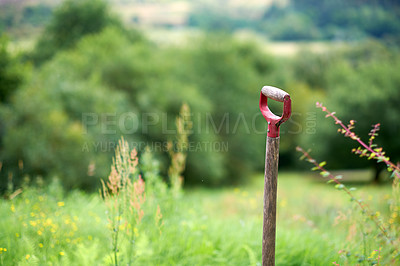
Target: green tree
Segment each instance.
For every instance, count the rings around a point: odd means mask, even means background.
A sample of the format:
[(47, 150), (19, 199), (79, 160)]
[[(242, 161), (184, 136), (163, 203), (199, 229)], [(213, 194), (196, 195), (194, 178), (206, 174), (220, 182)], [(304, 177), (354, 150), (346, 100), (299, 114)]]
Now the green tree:
[[(327, 61), (323, 67), (325, 80), (324, 89), (326, 95), (325, 104), (331, 111), (336, 111), (346, 124), (349, 120), (356, 120), (355, 131), (357, 135), (366, 140), (373, 124), (381, 123), (381, 128), (377, 142), (380, 146), (386, 147), (387, 154), (395, 161), (400, 159), (398, 152), (400, 145), (398, 134), (400, 127), (398, 116), (400, 109), (398, 102), (400, 95), (400, 76), (398, 72), (400, 55), (398, 51), (378, 43), (369, 43), (357, 48), (334, 54), (331, 61)], [(314, 143), (324, 143), (324, 145), (314, 148), (320, 157), (328, 160), (331, 166), (338, 168), (360, 167), (370, 165), (376, 167), (374, 179), (378, 180), (381, 168), (374, 162), (359, 162), (355, 155), (345, 155), (354, 147), (352, 141), (341, 136), (336, 131), (332, 121), (327, 121), (322, 114), (319, 114), (318, 123), (318, 134), (307, 136), (307, 141), (311, 148)]]
[[(220, 174), (225, 182), (236, 182), (243, 179), (252, 171), (262, 164), (263, 150), (258, 148), (265, 145), (265, 135), (255, 130), (263, 131), (265, 124), (258, 108), (259, 91), (266, 82), (272, 82), (272, 74), (275, 70), (275, 63), (273, 59), (259, 50), (256, 45), (236, 41), (231, 36), (213, 34), (198, 40), (193, 40), (197, 45), (192, 48), (185, 64), (190, 68), (185, 78), (191, 82), (198, 85), (199, 89), (212, 105), (211, 111), (207, 113), (208, 118), (205, 122), (211, 132), (215, 134), (215, 142), (224, 144), (228, 146), (228, 150), (218, 150), (214, 152), (222, 156), (222, 161), (216, 169), (220, 169)], [(188, 175), (192, 174), (189, 167)], [(205, 132), (206, 126), (201, 129)], [(189, 152), (189, 158), (193, 155)]]
[(125, 30), (120, 21), (112, 15), (106, 2), (102, 0), (66, 0), (60, 7), (55, 10), (52, 18), (39, 39), (31, 56), (33, 60), (36, 64), (40, 64), (54, 56), (59, 50), (69, 49), (74, 47), (76, 44), (83, 36), (100, 32), (108, 26), (117, 26), (133, 39), (137, 39), (141, 38), (137, 32)]
[[(0, 113), (1, 119), (4, 123), (3, 148), (0, 155), (0, 159), (3, 163), (2, 175), (12, 174), (15, 183), (20, 182), (22, 177), (27, 174), (34, 178), (39, 175), (45, 178), (59, 177), (66, 188), (80, 187), (89, 189), (97, 186), (99, 178), (108, 175), (110, 161), (114, 146), (123, 133), (118, 125), (118, 119), (119, 115), (135, 109), (122, 92), (111, 89), (103, 84), (96, 69), (91, 70), (80, 64), (83, 57), (89, 54), (79, 53), (79, 47), (77, 51), (68, 51), (60, 53), (37, 71), (29, 81), (18, 90), (9, 106), (3, 106)], [(88, 47), (95, 47), (95, 43), (88, 38)], [(106, 54), (104, 50), (110, 46), (100, 46), (104, 49), (97, 55)], [(132, 127), (133, 121), (127, 121), (125, 127)], [(23, 169), (19, 169), (19, 161), (23, 161)], [(132, 141), (135, 136), (127, 136), (127, 140)], [(81, 46), (85, 46), (86, 41), (82, 40)], [(106, 31), (105, 38), (111, 37)]]

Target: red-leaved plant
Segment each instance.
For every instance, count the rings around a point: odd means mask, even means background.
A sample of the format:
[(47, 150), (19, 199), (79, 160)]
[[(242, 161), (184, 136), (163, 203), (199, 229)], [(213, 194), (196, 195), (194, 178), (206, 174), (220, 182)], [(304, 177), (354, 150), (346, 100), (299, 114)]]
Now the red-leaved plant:
[[(121, 243), (128, 238), (129, 241), (129, 251), (126, 259), (131, 263), (132, 259), (134, 240), (138, 233), (138, 227), (144, 215), (143, 206), (146, 200), (145, 191), (145, 183), (141, 177), (137, 172), (138, 159), (136, 150), (129, 151), (129, 145), (122, 137), (115, 152), (115, 157), (111, 168), (111, 172), (106, 183), (102, 180), (102, 188), (101, 195), (103, 196), (107, 209), (109, 226), (112, 236), (113, 263), (118, 266)], [(121, 231), (125, 232), (121, 238)]]

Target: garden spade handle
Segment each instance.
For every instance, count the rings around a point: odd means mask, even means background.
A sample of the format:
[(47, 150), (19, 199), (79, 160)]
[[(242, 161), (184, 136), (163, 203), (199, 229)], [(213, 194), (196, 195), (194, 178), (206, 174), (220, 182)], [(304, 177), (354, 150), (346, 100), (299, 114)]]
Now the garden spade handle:
[[(276, 209), (277, 187), (278, 164), (279, 154), (279, 143), (280, 139), (279, 134), (279, 128), (282, 123), (288, 120), (291, 114), (291, 102), (290, 95), (281, 89), (269, 86), (264, 86), (261, 91), (260, 100), (260, 109), (262, 114), (268, 123), (268, 127), (266, 143), (265, 177), (264, 190), (263, 230), (262, 253), (262, 266), (271, 266), (275, 265), (275, 250), (276, 228)], [(283, 102), (283, 113), (281, 117), (277, 116), (270, 111), (267, 104), (268, 98), (281, 102)]]

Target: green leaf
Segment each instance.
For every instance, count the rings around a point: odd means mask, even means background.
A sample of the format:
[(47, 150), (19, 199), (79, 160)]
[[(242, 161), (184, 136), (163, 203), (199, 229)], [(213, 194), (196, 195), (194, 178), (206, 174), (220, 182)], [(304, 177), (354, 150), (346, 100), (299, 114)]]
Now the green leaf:
[(319, 166), (322, 167), (326, 165), (326, 161), (324, 161), (320, 163)]
[(338, 184), (334, 186), (336, 187), (335, 188), (339, 190), (343, 189), (345, 186), (342, 184)]
[(390, 177), (390, 178), (394, 178), (396, 175), (397, 171), (393, 171)]
[(337, 180), (339, 180), (343, 179), (343, 176), (342, 175), (339, 175), (335, 176), (336, 181)]
[(326, 171), (322, 171), (321, 173), (320, 171), (320, 175), (324, 177), (326, 177), (330, 175), (330, 173)]
[(350, 191), (355, 191), (357, 189), (355, 187), (351, 187), (349, 190)]
[(316, 167), (311, 168), (312, 171), (318, 170), (319, 169), (316, 165)]

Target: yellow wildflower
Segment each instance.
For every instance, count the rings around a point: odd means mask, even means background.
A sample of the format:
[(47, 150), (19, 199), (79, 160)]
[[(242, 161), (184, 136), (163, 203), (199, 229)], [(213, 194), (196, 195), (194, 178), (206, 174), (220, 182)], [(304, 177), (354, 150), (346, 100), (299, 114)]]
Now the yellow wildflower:
[(13, 213), (15, 212), (15, 207), (13, 203), (10, 208)]
[(45, 222), (45, 226), (51, 226), (52, 224), (52, 219), (48, 218), (47, 218)]
[(38, 235), (42, 235), (42, 231), (38, 230), (37, 233)]
[(30, 256), (28, 253), (25, 257), (27, 261), (30, 257)]
[(65, 205), (65, 203), (63, 202), (59, 202), (56, 204), (60, 207), (66, 206)]
[(62, 252), (59, 252), (60, 257), (61, 256), (64, 256), (65, 254), (65, 253), (61, 251)]
[(41, 243), (38, 244), (40, 248), (43, 248), (44, 245)]
[(72, 223), (72, 227), (73, 231), (78, 231), (78, 228), (76, 224), (74, 223)]
[(15, 233), (15, 235), (18, 239), (19, 235), (20, 237), (19, 233)]
[(135, 238), (136, 237), (140, 236), (139, 235), (138, 229), (135, 227), (133, 231), (134, 231)]

